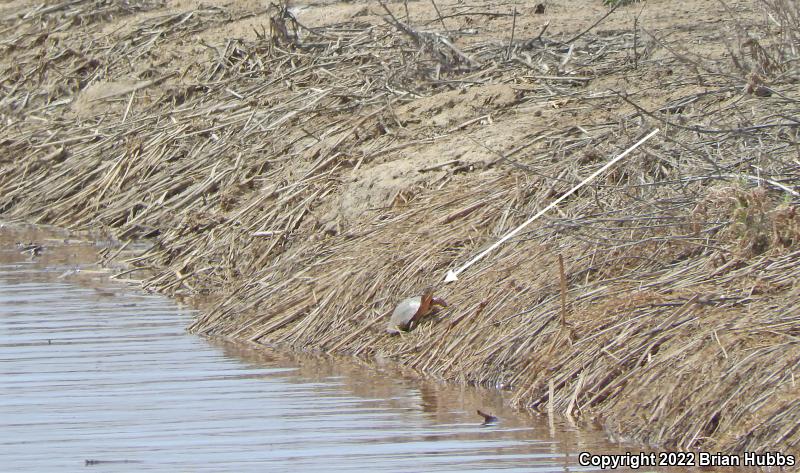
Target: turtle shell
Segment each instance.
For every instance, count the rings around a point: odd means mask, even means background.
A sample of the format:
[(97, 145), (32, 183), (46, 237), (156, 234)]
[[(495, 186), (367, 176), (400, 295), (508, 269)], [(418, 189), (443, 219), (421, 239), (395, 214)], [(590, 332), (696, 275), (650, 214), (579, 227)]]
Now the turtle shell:
[(416, 296), (407, 298), (398, 303), (393, 312), (388, 325), (387, 331), (394, 333), (400, 330), (405, 330), (407, 326), (419, 309), (422, 303), (422, 296)]

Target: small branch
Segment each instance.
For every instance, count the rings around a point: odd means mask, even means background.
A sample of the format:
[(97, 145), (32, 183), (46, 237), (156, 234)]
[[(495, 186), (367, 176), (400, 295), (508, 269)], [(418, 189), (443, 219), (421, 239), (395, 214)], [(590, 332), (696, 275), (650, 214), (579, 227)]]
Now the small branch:
[(512, 25), (511, 36), (507, 50), (506, 56), (506, 60), (510, 60), (515, 34), (516, 20), (517, 10), (515, 5), (513, 10)]
[(438, 7), (435, 1), (436, 0), (431, 0), (431, 2), (437, 14), (443, 29), (446, 33), (450, 33), (446, 26), (444, 22), (444, 20)]
[(589, 27), (577, 35), (568, 40), (563, 43), (565, 44), (569, 44), (580, 39), (584, 35), (593, 29), (603, 21), (614, 12), (618, 8), (624, 3), (620, 1), (616, 3), (612, 9), (611, 9), (604, 15)]
[(563, 257), (560, 253), (558, 256), (560, 279), (561, 305), (561, 317), (560, 322), (563, 329), (567, 326), (567, 317), (566, 319), (567, 311), (567, 304), (566, 297), (567, 289), (565, 271)]

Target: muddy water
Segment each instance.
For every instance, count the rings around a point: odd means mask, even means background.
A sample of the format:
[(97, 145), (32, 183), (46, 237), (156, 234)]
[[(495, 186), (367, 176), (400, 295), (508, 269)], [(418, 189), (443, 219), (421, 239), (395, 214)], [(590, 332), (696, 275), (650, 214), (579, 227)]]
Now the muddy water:
[[(3, 471), (73, 471), (84, 468), (110, 472), (137, 471), (394, 471), (553, 471), (578, 470), (576, 452), (610, 450), (598, 434), (588, 435), (505, 410), (501, 393), (420, 381), (387, 367), (359, 366), (334, 360), (286, 354), (209, 341), (185, 333), (192, 312), (163, 297), (141, 293), (108, 281), (106, 274), (91, 271), (97, 245), (28, 233), (24, 235), (0, 227), (0, 455)], [(12, 244), (18, 239), (45, 242), (43, 255), (30, 260)], [(494, 426), (482, 426), (476, 408), (496, 413), (502, 421)]]

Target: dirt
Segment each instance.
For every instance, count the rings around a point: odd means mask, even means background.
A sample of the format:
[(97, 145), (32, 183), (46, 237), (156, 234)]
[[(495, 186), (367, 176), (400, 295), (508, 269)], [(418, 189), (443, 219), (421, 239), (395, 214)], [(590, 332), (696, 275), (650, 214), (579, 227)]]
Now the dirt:
[(116, 81), (112, 82), (97, 82), (92, 84), (80, 92), (72, 104), (72, 108), (77, 117), (82, 118), (91, 117), (114, 111), (122, 105), (118, 100), (113, 103), (109, 103), (110, 99), (126, 96), (139, 84), (135, 81)]

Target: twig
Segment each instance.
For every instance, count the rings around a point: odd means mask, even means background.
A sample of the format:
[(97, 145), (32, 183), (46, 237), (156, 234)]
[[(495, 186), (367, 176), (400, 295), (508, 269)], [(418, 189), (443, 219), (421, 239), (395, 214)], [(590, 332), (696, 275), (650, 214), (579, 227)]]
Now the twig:
[(613, 13), (625, 2), (621, 1), (617, 1), (612, 8), (590, 26), (578, 34), (567, 40), (562, 43), (566, 45), (575, 42), (587, 33), (593, 29)]
[(124, 113), (122, 119), (121, 123), (124, 124), (127, 118), (131, 108), (136, 92), (135, 89), (134, 91), (131, 91), (131, 94), (129, 99)]
[(508, 46), (506, 54), (506, 60), (509, 60), (511, 56), (511, 53), (515, 35), (517, 10), (514, 5), (512, 20), (512, 26), (511, 35)]
[(436, 0), (431, 0), (431, 2), (436, 12), (443, 29), (446, 33), (450, 33), (449, 32), (444, 22), (444, 20), (440, 11), (435, 1)]
[(563, 329), (567, 328), (567, 287), (566, 280), (563, 257), (559, 252), (558, 258), (559, 268), (560, 281), (561, 303), (561, 315), (560, 322)]

